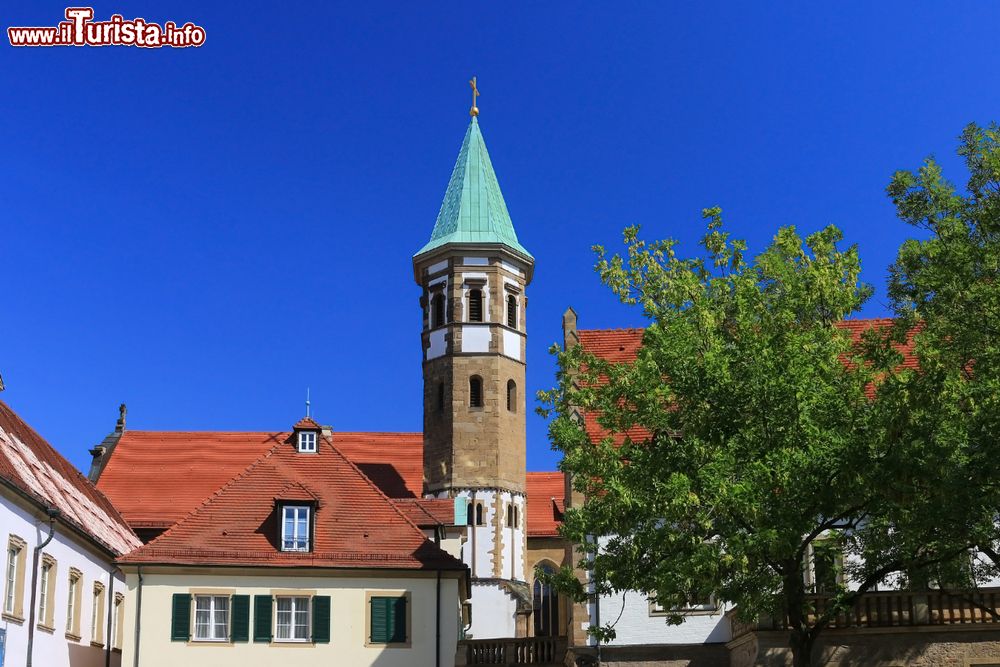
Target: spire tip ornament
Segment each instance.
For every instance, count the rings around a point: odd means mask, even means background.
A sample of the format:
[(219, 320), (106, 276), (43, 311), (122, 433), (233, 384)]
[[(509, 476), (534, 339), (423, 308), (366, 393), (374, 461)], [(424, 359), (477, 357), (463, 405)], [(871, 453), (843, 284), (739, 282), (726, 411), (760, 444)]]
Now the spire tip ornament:
[(480, 94), (477, 87), (477, 77), (474, 76), (469, 82), (469, 84), (472, 90), (472, 106), (469, 113), (471, 117), (477, 117), (479, 114), (479, 110), (476, 104), (476, 99)]

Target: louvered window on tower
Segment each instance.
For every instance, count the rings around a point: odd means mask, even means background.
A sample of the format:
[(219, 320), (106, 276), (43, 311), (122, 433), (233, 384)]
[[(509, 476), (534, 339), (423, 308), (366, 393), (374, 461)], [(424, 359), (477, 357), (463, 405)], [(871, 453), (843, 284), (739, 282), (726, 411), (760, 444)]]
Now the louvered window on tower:
[(469, 385), (470, 394), (469, 403), (470, 407), (479, 408), (483, 406), (483, 400), (482, 379), (477, 376), (473, 376), (470, 378)]
[(513, 328), (517, 328), (517, 299), (515, 295), (507, 295), (507, 326)]
[(509, 380), (507, 384), (506, 406), (508, 411), (512, 412), (516, 412), (517, 401), (516, 384), (513, 380)]
[(445, 324), (445, 295), (441, 292), (434, 294), (431, 301), (431, 327), (433, 328), (441, 326)]
[(482, 291), (479, 289), (470, 289), (468, 293), (469, 307), (469, 322), (483, 322), (483, 300)]

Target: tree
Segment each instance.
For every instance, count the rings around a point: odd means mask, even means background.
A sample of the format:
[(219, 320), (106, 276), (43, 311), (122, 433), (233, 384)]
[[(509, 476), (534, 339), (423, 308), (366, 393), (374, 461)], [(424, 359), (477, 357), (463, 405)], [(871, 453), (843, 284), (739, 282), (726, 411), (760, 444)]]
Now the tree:
[[(557, 586), (578, 600), (629, 590), (643, 591), (668, 610), (711, 595), (735, 604), (740, 617), (753, 621), (763, 614), (786, 619), (795, 666), (809, 666), (816, 638), (834, 617), (875, 585), (900, 572), (922, 572), (957, 553), (951, 539), (932, 550), (914, 540), (896, 541), (896, 527), (903, 518), (913, 524), (915, 536), (931, 532), (920, 518), (907, 515), (908, 494), (891, 495), (896, 483), (926, 473), (926, 467), (908, 461), (889, 436), (892, 415), (872, 396), (872, 387), (894, 381), (893, 347), (882, 349), (881, 364), (872, 364), (837, 324), (860, 308), (872, 291), (859, 281), (860, 264), (856, 247), (840, 250), (841, 232), (832, 226), (802, 239), (791, 226), (780, 230), (767, 250), (748, 261), (745, 244), (724, 232), (719, 209), (709, 209), (702, 256), (680, 257), (674, 241), (644, 242), (635, 227), (625, 230), (626, 256), (610, 256), (597, 246), (600, 278), (623, 302), (640, 306), (650, 322), (634, 363), (612, 364), (578, 346), (559, 352), (558, 387), (544, 394), (553, 446), (563, 454), (561, 466), (585, 498), (583, 506), (567, 510), (562, 531), (586, 554), (581, 566), (592, 571), (593, 590), (588, 592), (567, 568), (556, 577)], [(832, 539), (844, 552), (852, 586), (835, 579), (829, 605), (817, 610), (804, 581), (815, 556)], [(578, 415), (590, 415), (608, 436), (593, 443)], [(591, 629), (597, 636), (614, 636), (613, 626)], [(668, 620), (681, 622), (681, 611)]]
[[(882, 353), (910, 332), (920, 371), (901, 374), (881, 392), (887, 411), (895, 413), (894, 435), (912, 451), (908, 455), (941, 472), (922, 491), (922, 506), (909, 511), (936, 512), (948, 526), (948, 534), (917, 535), (940, 548), (943, 543), (972, 542), (988, 560), (978, 568), (945, 563), (949, 570), (938, 578), (973, 587), (983, 578), (995, 575), (1000, 564), (1000, 441), (1000, 202), (1000, 128), (995, 123), (985, 128), (972, 124), (961, 134), (958, 154), (963, 157), (969, 174), (965, 193), (960, 193), (943, 176), (941, 166), (929, 158), (918, 171), (897, 171), (887, 189), (900, 218), (924, 237), (904, 242), (890, 271), (889, 292), (897, 318), (897, 328), (882, 343)], [(898, 524), (906, 521), (907, 516), (893, 517)]]

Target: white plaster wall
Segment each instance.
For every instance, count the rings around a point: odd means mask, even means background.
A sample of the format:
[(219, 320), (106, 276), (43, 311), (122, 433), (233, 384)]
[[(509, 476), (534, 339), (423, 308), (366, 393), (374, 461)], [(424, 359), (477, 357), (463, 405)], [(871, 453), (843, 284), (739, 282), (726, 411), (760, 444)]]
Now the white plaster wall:
[(429, 337), (429, 346), (427, 350), (427, 361), (445, 355), (447, 350), (446, 329), (442, 328), (430, 332)]
[[(57, 522), (55, 537), (42, 551), (56, 560), (54, 605), (53, 610), (54, 633), (35, 628), (32, 664), (42, 667), (104, 667), (106, 649), (92, 646), (93, 586), (96, 581), (105, 586), (105, 613), (101, 620), (106, 642), (114, 639), (116, 628), (112, 627), (111, 634), (107, 634), (107, 615), (110, 610), (114, 624), (114, 593), (124, 592), (124, 580), (116, 574), (112, 586), (111, 564), (109, 560)], [(4, 555), (0, 590), (6, 585), (6, 553), (9, 536), (13, 534), (27, 542), (25, 553), (24, 584), (23, 623), (0, 617), (0, 626), (7, 631), (5, 664), (14, 667), (25, 665), (28, 619), (30, 613), (32, 556), (34, 548), (44, 540), (48, 533), (48, 521), (30, 512), (19, 502), (5, 496), (0, 496), (0, 536)], [(80, 615), (80, 632), (83, 637), (78, 641), (67, 638), (68, 579), (71, 566), (82, 572)], [(120, 665), (120, 654), (111, 652), (111, 667)], [(126, 615), (130, 600), (126, 599)]]
[(508, 357), (520, 361), (521, 359), (521, 344), (522, 336), (520, 333), (503, 328), (503, 354)]
[(448, 268), (448, 260), (444, 260), (431, 265), (427, 270), (428, 275), (433, 275)]
[(489, 346), (491, 338), (491, 333), (489, 325), (466, 325), (462, 327), (462, 352), (470, 353), (471, 352), (476, 353), (489, 352)]
[(519, 276), (523, 276), (523, 272), (520, 267), (510, 262), (501, 259), (501, 264), (502, 268), (503, 268), (511, 273)]
[(467, 635), (471, 638), (479, 639), (513, 637), (516, 635), (515, 619), (516, 613), (516, 602), (511, 595), (494, 583), (479, 583), (473, 582), (471, 603), (472, 609), (472, 623)]
[[(366, 576), (318, 576), (284, 573), (253, 575), (176, 573), (172, 574), (144, 571), (139, 649), (139, 664), (143, 667), (246, 667), (301, 664), (400, 667), (415, 665), (434, 665), (436, 645), (436, 580), (433, 576), (409, 577), (396, 573)], [(250, 595), (270, 595), (276, 590), (331, 596), (331, 641), (327, 644), (253, 643), (253, 607), (251, 602), (251, 641), (237, 643), (179, 642), (170, 640), (172, 593), (187, 593), (200, 588)], [(411, 645), (406, 648), (387, 648), (383, 646), (367, 646), (366, 593), (400, 594), (404, 592), (411, 595), (410, 624)], [(442, 578), (440, 595), (440, 615), (441, 667), (454, 664), (460, 618), (458, 582), (453, 578)], [(125, 615), (126, 647), (122, 657), (124, 665), (131, 667), (134, 659), (135, 609)], [(135, 598), (138, 581), (137, 574), (130, 572), (127, 578), (130, 600)]]
[(608, 643), (613, 645), (658, 644), (689, 644), (725, 642), (731, 639), (729, 623), (725, 620), (723, 607), (713, 614), (689, 615), (681, 625), (667, 625), (663, 616), (654, 616), (650, 614), (647, 596), (637, 592), (628, 592), (623, 595), (602, 597), (600, 603), (600, 620), (602, 624), (615, 621), (616, 639)]

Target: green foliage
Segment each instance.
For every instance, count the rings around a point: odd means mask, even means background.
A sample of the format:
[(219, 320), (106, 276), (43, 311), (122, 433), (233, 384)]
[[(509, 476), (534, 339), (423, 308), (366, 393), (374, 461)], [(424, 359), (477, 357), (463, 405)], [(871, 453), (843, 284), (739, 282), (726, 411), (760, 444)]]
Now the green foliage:
[[(745, 243), (725, 232), (719, 209), (708, 209), (703, 256), (679, 257), (674, 240), (646, 244), (635, 227), (625, 230), (626, 256), (610, 256), (597, 247), (600, 277), (624, 303), (639, 304), (650, 319), (636, 363), (611, 364), (577, 347), (559, 353), (559, 387), (544, 395), (552, 410), (551, 437), (586, 504), (565, 513), (564, 534), (587, 552), (598, 594), (639, 589), (668, 609), (708, 595), (734, 602), (745, 617), (781, 613), (786, 579), (801, 581), (809, 543), (828, 532), (850, 526), (866, 514), (881, 451), (870, 436), (870, 405), (864, 389), (874, 378), (836, 323), (861, 307), (871, 290), (859, 282), (860, 265), (856, 248), (840, 249), (841, 233), (832, 226), (801, 239), (794, 228), (782, 228), (765, 251), (748, 262)], [(574, 410), (594, 414), (609, 436), (593, 444), (574, 416)], [(582, 598), (587, 593), (564, 577), (563, 590)], [(638, 432), (649, 437), (615, 439), (614, 435)], [(796, 590), (801, 608), (805, 592), (801, 583)], [(602, 536), (600, 547), (587, 536)]]
[[(940, 166), (931, 158), (916, 172), (898, 171), (887, 190), (901, 218), (924, 238), (905, 241), (890, 272), (889, 292), (900, 323), (889, 340), (880, 341), (882, 352), (914, 331), (912, 339), (921, 371), (903, 374), (880, 393), (883, 409), (894, 417), (889, 427), (900, 442), (910, 466), (933, 472), (930, 479), (918, 480), (911, 503), (891, 520), (911, 535), (939, 549), (950, 543), (973, 542), (997, 565), (1000, 456), (997, 439), (1000, 428), (1000, 128), (995, 124), (985, 128), (970, 124), (962, 134), (958, 154), (964, 158), (969, 177), (963, 194), (944, 178)], [(937, 579), (969, 585), (994, 572), (969, 567), (961, 558), (957, 564), (945, 564)], [(912, 526), (927, 527), (928, 519), (938, 525), (922, 534)]]

